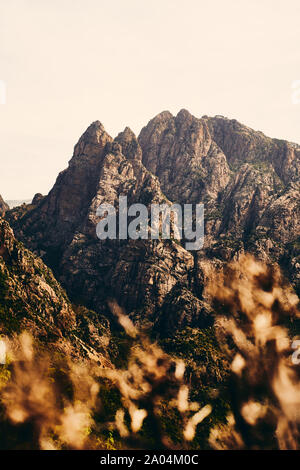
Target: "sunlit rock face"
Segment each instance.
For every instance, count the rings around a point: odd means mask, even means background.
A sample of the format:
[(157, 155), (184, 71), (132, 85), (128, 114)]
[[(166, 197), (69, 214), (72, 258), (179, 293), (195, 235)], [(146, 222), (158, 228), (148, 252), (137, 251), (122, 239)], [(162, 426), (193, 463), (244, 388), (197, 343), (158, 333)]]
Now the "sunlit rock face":
[[(108, 298), (114, 297), (135, 320), (154, 322), (166, 331), (173, 331), (185, 324), (202, 327), (209, 323), (210, 309), (203, 295), (203, 289), (210, 269), (249, 251), (267, 261), (279, 262), (298, 290), (300, 281), (299, 237), (300, 232), (300, 146), (270, 138), (239, 123), (221, 116), (196, 118), (184, 109), (175, 116), (167, 111), (160, 113), (145, 126), (137, 138), (128, 127), (114, 139), (108, 135), (100, 121), (92, 123), (77, 143), (67, 169), (60, 173), (53, 188), (47, 196), (35, 200), (32, 205), (9, 211), (7, 217), (19, 239), (39, 255), (53, 269), (71, 297), (101, 313), (108, 314), (106, 304)], [(141, 202), (149, 208), (152, 203), (203, 203), (205, 207), (205, 247), (197, 253), (188, 251), (175, 240), (111, 240), (101, 241), (96, 237), (97, 207), (104, 202), (117, 206), (119, 195), (128, 197), (128, 205)], [(191, 299), (196, 299), (196, 308), (192, 306)]]

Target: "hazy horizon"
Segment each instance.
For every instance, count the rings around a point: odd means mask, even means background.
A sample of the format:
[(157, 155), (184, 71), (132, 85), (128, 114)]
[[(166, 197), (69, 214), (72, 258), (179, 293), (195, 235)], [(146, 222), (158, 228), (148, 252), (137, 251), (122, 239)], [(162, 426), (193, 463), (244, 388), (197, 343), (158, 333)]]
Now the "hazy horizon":
[(41, 2), (37, 0), (1, 0), (0, 5), (0, 80), (6, 83), (6, 104), (0, 104), (0, 132), (2, 165), (0, 183), (0, 194), (7, 200), (31, 199), (36, 192), (46, 194), (51, 189), (59, 172), (66, 168), (76, 142), (92, 121), (100, 120), (113, 138), (128, 125), (137, 135), (147, 122), (164, 109), (176, 114), (183, 107), (198, 117), (221, 114), (262, 132), (269, 136), (300, 143), (300, 105), (292, 101), (292, 84), (300, 79), (299, 22), (300, 4), (297, 0), (277, 1), (266, 0), (247, 2), (214, 0), (210, 2), (187, 0), (184, 5), (178, 0), (153, 0), (149, 3), (138, 0), (57, 0)]

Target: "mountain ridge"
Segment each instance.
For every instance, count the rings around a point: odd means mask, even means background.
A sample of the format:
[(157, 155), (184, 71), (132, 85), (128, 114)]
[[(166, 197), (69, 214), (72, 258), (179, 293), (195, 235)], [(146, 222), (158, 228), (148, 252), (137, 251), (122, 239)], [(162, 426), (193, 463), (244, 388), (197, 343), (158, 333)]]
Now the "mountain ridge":
[[(205, 280), (211, 268), (249, 251), (267, 262), (278, 262), (299, 291), (300, 279), (300, 261), (297, 246), (300, 234), (300, 215), (299, 211), (300, 191), (300, 146), (270, 138), (233, 120), (219, 117), (196, 118), (186, 110), (181, 110), (175, 117), (168, 110), (158, 114), (142, 130), (137, 138), (128, 127), (114, 139), (107, 133), (99, 120), (89, 126), (77, 143), (67, 169), (60, 173), (50, 193), (31, 207), (9, 211), (7, 217), (19, 239), (40, 256), (52, 268), (72, 299), (79, 299), (87, 307), (109, 316), (106, 304), (107, 298), (113, 296), (137, 320), (160, 321), (161, 312), (168, 311), (168, 315), (174, 315), (171, 325), (201, 326), (209, 316), (208, 299), (202, 298)], [(205, 203), (205, 243), (202, 251), (192, 254), (173, 240), (161, 240), (154, 242), (147, 240), (98, 240), (94, 231), (97, 223), (96, 208), (105, 201), (116, 206), (119, 195), (127, 195), (129, 204), (139, 202), (148, 206), (152, 203)], [(201, 318), (190, 314), (192, 299), (203, 303)], [(181, 320), (176, 322), (178, 304), (185, 305)], [(173, 290), (175, 299), (169, 300)]]

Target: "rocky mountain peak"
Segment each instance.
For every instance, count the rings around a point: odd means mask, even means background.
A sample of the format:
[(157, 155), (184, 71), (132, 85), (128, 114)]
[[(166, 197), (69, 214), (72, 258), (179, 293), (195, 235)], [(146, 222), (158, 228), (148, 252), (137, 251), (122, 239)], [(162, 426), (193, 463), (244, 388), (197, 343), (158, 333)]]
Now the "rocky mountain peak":
[(131, 140), (132, 138), (136, 138), (135, 134), (134, 133), (131, 129), (130, 127), (126, 126), (123, 132), (120, 132), (119, 135), (123, 135), (124, 137), (125, 138)]
[[(87, 306), (101, 313), (109, 296), (114, 296), (133, 316), (144, 315), (153, 318), (163, 312), (176, 323), (177, 299), (184, 295), (188, 324), (201, 323), (204, 307), (199, 304), (198, 313), (192, 314), (191, 299), (198, 298), (201, 303), (206, 268), (237, 257), (245, 251), (251, 251), (263, 259), (280, 262), (297, 287), (300, 279), (299, 239), (300, 215), (299, 210), (300, 152), (298, 146), (267, 137), (236, 121), (219, 116), (198, 118), (183, 109), (175, 117), (167, 110), (153, 118), (142, 130), (138, 139), (128, 127), (113, 140), (106, 132), (99, 121), (92, 124), (79, 140), (68, 168), (60, 174), (51, 192), (19, 219), (9, 212), (8, 217), (21, 240), (42, 255), (44, 260), (53, 267), (72, 298), (79, 296)], [(195, 256), (173, 240), (161, 240), (157, 243), (150, 240), (100, 240), (96, 238), (97, 208), (104, 202), (112, 204), (117, 210), (119, 195), (128, 196), (128, 204), (141, 203), (148, 206), (153, 203), (205, 203), (205, 242), (203, 250)], [(167, 295), (168, 308), (163, 307)], [(197, 263), (197, 256), (203, 261)]]
[(264, 165), (266, 169), (268, 166), (273, 168), (280, 179), (285, 184), (292, 180), (296, 181), (300, 181), (300, 175), (299, 171), (300, 165), (300, 147), (284, 140), (273, 139), (265, 135), (260, 131), (256, 131), (234, 119), (229, 119), (221, 116), (203, 118), (206, 122), (213, 139), (223, 151), (230, 166), (235, 169), (242, 164), (247, 162), (256, 165)]
[(117, 142), (121, 145), (123, 155), (130, 160), (136, 159), (141, 161), (142, 159), (142, 151), (137, 139), (137, 138), (133, 132), (129, 127), (126, 127), (123, 132), (119, 133), (115, 140)]
[(143, 127), (140, 133), (138, 140), (143, 140), (153, 133), (157, 135), (161, 134), (162, 133), (169, 127), (170, 123), (172, 123), (174, 118), (172, 114), (168, 111), (163, 111), (150, 120), (147, 126)]
[(97, 140), (104, 132), (105, 134), (105, 129), (102, 123), (98, 120), (96, 120), (90, 124), (86, 130), (83, 135), (86, 139), (93, 140), (93, 139)]
[(31, 205), (32, 204), (33, 205), (37, 205), (44, 197), (41, 193), (36, 193), (33, 198), (32, 201)]
[(74, 149), (74, 153), (72, 159), (70, 163), (74, 163), (80, 158), (85, 158), (83, 157), (91, 158), (100, 157), (107, 142), (111, 142), (113, 140), (111, 136), (106, 132), (104, 127), (100, 121), (95, 121), (90, 125), (80, 138)]
[(182, 109), (175, 118), (169, 113), (158, 116), (149, 122), (147, 126), (143, 128), (139, 136), (139, 143), (142, 149), (142, 159), (144, 166), (159, 178), (163, 191), (169, 199), (178, 202), (199, 202), (206, 193), (211, 197), (216, 198), (220, 190), (227, 184), (230, 171), (224, 154), (213, 140), (206, 122), (191, 115), (188, 111)]
[(172, 113), (170, 111), (166, 110), (164, 110), (156, 115), (155, 117), (150, 120), (148, 124), (154, 123), (158, 124), (160, 122), (168, 121), (174, 117)]
[(190, 122), (195, 119), (196, 119), (189, 111), (185, 109), (181, 109), (176, 116), (176, 118), (175, 118), (177, 122), (185, 122), (189, 121)]

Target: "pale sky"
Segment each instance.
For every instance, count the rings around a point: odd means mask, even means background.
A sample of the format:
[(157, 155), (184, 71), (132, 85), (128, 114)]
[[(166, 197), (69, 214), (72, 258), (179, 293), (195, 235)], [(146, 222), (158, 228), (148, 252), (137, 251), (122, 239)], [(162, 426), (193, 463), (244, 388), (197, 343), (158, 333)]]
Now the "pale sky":
[(0, 80), (6, 84), (6, 104), (0, 104), (0, 156), (1, 160), (0, 193), (7, 199), (31, 198), (36, 192), (48, 193), (54, 183), (58, 172), (65, 168), (72, 155), (73, 147), (80, 136), (92, 121), (100, 120), (113, 137), (127, 125), (137, 133), (154, 116), (165, 109), (175, 113), (184, 107), (196, 116), (221, 114), (238, 120), (273, 137), (282, 138), (300, 143), (300, 105), (292, 102), (292, 83), (300, 79), (300, 0), (58, 0), (0, 0)]

